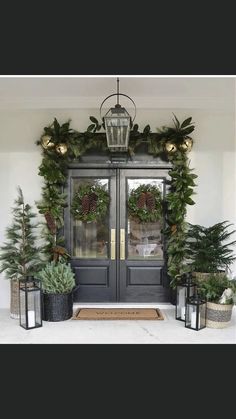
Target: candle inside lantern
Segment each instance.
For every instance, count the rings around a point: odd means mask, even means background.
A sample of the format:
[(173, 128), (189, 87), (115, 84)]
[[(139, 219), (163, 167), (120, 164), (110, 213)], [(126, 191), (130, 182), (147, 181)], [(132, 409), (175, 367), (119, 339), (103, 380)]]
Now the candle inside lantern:
[(35, 327), (35, 311), (33, 310), (29, 310), (28, 313), (28, 327)]
[(185, 320), (186, 311), (185, 307), (181, 307), (181, 319), (184, 320)]
[[(191, 315), (191, 328), (192, 328), (196, 329), (197, 327), (197, 312), (195, 311), (196, 312), (192, 312)], [(200, 328), (200, 314), (199, 312), (198, 328)]]

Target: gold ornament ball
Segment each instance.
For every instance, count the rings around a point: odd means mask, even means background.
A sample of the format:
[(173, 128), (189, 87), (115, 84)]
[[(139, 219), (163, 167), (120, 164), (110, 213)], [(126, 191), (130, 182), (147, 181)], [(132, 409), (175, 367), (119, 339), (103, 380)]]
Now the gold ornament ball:
[(42, 146), (44, 149), (48, 149), (53, 148), (55, 144), (51, 141), (52, 139), (52, 137), (48, 135), (44, 135), (43, 137), (42, 135), (41, 142)]
[(68, 149), (66, 144), (65, 143), (61, 143), (57, 145), (56, 148), (57, 153), (61, 155), (65, 155), (66, 154)]
[(191, 138), (187, 138), (185, 139), (184, 139), (182, 143), (179, 145), (179, 149), (182, 151), (187, 152), (191, 151), (193, 143), (193, 140)]
[(167, 153), (172, 154), (176, 152), (177, 150), (177, 148), (175, 144), (169, 141), (167, 143), (166, 141), (165, 147), (165, 151), (166, 149)]

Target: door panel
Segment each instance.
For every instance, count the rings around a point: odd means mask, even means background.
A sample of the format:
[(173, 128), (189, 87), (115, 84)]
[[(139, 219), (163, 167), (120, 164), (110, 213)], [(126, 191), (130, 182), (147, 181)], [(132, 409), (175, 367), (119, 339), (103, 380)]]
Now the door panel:
[[(80, 286), (74, 297), (75, 301), (91, 301), (95, 302), (104, 301), (116, 301), (116, 269), (117, 267), (115, 250), (113, 250), (113, 242), (111, 242), (111, 231), (116, 230), (116, 171), (112, 169), (73, 169), (69, 171), (68, 200), (68, 206), (66, 214), (66, 220), (65, 231), (67, 239), (67, 246), (72, 258), (71, 263), (76, 275), (76, 281)], [(101, 220), (97, 222), (84, 222), (79, 220), (75, 220), (70, 213), (70, 209), (73, 197), (81, 185), (100, 185), (110, 193), (110, 204), (106, 216)], [(114, 254), (111, 255), (111, 249)]]
[(163, 278), (166, 274), (165, 259), (165, 245), (162, 230), (164, 226), (164, 216), (161, 222), (145, 223), (138, 222), (131, 218), (128, 213), (128, 201), (131, 190), (143, 185), (153, 185), (158, 186), (163, 198), (166, 193), (166, 179), (168, 175), (167, 170), (144, 169), (145, 170), (128, 169), (124, 169), (119, 172), (120, 184), (120, 224), (119, 228), (125, 231), (125, 259), (120, 258), (120, 266), (119, 297), (120, 301), (132, 302), (136, 301), (141, 302), (155, 302), (168, 301), (169, 295), (169, 291)]

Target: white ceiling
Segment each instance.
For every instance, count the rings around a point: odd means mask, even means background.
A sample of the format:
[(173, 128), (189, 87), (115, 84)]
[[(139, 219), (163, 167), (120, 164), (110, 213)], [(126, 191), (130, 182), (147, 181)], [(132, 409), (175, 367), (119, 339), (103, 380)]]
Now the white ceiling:
[[(31, 108), (54, 107), (98, 107), (103, 99), (112, 93), (116, 93), (116, 76), (108, 77), (30, 77), (0, 77), (0, 107), (3, 109), (9, 106), (14, 108), (21, 107)], [(175, 102), (183, 105), (185, 100), (187, 106), (191, 103), (195, 103), (204, 106), (204, 102), (213, 105), (224, 106), (224, 104), (233, 104), (235, 96), (235, 77), (139, 77), (124, 77), (120, 76), (120, 92), (129, 95), (132, 99), (136, 101), (139, 107), (165, 107), (168, 102), (175, 101), (169, 105), (175, 107)], [(127, 106), (125, 102), (123, 106)]]

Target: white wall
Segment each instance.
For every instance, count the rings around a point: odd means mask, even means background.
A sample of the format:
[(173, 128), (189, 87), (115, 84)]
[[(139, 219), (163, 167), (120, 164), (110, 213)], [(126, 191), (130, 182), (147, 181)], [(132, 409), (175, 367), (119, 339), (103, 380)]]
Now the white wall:
[[(198, 185), (196, 189), (197, 194), (194, 198), (196, 205), (188, 208), (188, 221), (208, 226), (220, 221), (228, 220), (236, 225), (236, 166), (235, 119), (234, 110), (186, 109), (138, 109), (136, 121), (142, 129), (149, 122), (153, 131), (165, 124), (170, 125), (173, 111), (180, 120), (191, 115), (196, 126), (193, 136), (195, 142), (193, 150), (190, 155), (191, 165), (199, 177), (197, 181)], [(33, 205), (35, 200), (39, 199), (42, 180), (38, 175), (38, 167), (41, 161), (40, 148), (35, 145), (35, 141), (39, 139), (44, 127), (52, 122), (54, 115), (61, 123), (70, 118), (72, 119), (71, 127), (83, 131), (84, 131), (90, 123), (89, 114), (98, 117), (98, 109), (76, 110), (48, 109), (44, 110), (36, 110), (0, 111), (0, 192), (1, 196), (0, 215), (0, 245), (3, 241), (5, 228), (11, 221), (10, 209), (16, 196), (16, 186), (21, 185), (27, 202)], [(4, 275), (0, 275), (0, 307), (9, 307), (9, 284), (7, 280), (3, 280)], [(236, 264), (233, 271), (236, 275)]]

